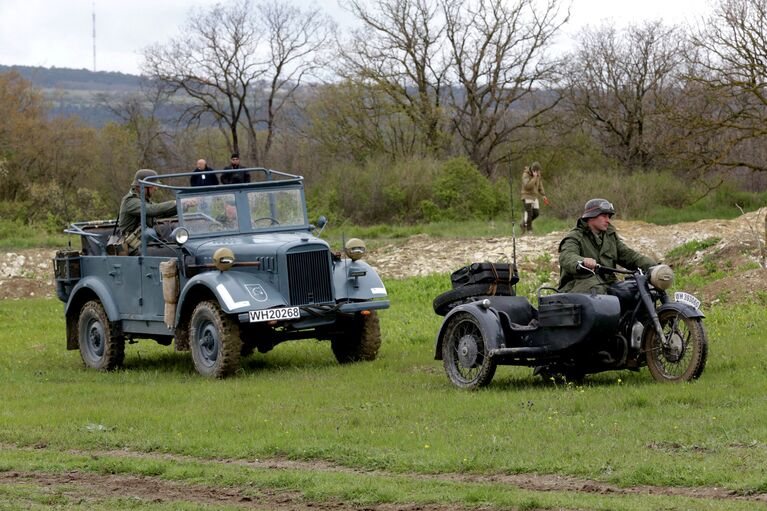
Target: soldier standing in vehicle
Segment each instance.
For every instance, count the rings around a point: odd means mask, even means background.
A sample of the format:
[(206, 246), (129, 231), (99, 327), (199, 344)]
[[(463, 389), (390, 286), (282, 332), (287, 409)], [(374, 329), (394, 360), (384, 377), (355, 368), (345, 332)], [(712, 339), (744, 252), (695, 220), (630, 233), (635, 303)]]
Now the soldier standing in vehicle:
[(580, 218), (575, 226), (559, 244), (560, 277), (559, 292), (589, 293), (593, 287), (597, 293), (605, 294), (608, 286), (618, 280), (613, 273), (602, 275), (578, 269), (579, 263), (590, 270), (595, 270), (598, 265), (609, 267), (621, 266), (631, 270), (642, 268), (646, 273), (653, 266), (657, 264), (654, 260), (635, 251), (623, 243), (610, 221), (615, 212), (613, 205), (605, 199), (597, 198), (588, 201)]
[[(140, 169), (135, 174), (133, 183), (129, 191), (122, 200), (119, 213), (119, 228), (125, 236), (125, 240), (128, 247), (129, 255), (138, 255), (140, 248), (140, 236), (141, 200), (139, 196), (140, 186), (139, 181), (150, 176), (156, 176), (157, 172), (151, 169)], [(176, 201), (172, 200), (159, 203), (150, 203), (150, 197), (157, 187), (153, 186), (145, 186), (145, 206), (147, 227), (151, 227), (156, 218), (176, 215)]]
[(542, 184), (541, 169), (540, 163), (536, 161), (532, 163), (529, 167), (525, 166), (522, 177), (522, 187), (521, 194), (524, 207), (522, 229), (522, 233), (532, 233), (532, 226), (533, 222), (539, 215), (541, 199), (545, 205), (549, 203)]

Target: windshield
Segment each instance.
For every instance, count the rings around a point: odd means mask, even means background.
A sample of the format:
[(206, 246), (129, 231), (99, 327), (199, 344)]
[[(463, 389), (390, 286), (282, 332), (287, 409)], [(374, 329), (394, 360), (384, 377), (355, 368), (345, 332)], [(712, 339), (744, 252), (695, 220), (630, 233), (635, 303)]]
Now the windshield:
[(189, 231), (191, 235), (228, 232), (246, 232), (264, 230), (275, 227), (305, 227), (307, 223), (300, 188), (275, 191), (256, 190), (245, 193), (230, 192), (182, 197), (182, 223)]

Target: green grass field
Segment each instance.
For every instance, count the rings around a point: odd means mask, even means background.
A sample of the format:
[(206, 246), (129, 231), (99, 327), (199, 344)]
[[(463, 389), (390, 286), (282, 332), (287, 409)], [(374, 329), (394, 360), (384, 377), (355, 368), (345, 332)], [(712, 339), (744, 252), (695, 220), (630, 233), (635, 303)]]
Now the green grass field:
[(449, 285), (447, 275), (386, 282), (393, 306), (381, 314), (383, 346), (376, 362), (338, 366), (327, 343), (301, 340), (246, 359), (241, 374), (222, 382), (198, 377), (188, 355), (146, 340), (126, 347), (126, 368), (110, 374), (84, 370), (77, 351), (65, 351), (63, 305), (55, 300), (0, 301), (0, 382), (3, 396), (0, 411), (0, 477), (0, 509), (135, 509), (238, 508), (235, 504), (200, 503), (192, 497), (144, 501), (119, 496), (84, 496), (72, 485), (43, 485), (7, 474), (57, 475), (64, 474), (139, 476), (169, 484), (231, 488), (255, 502), (263, 495), (289, 495), (296, 507), (327, 501), (358, 507), (426, 505), (432, 508), (595, 509), (655, 510), (767, 508), (767, 345), (764, 306), (743, 304), (705, 310), (710, 346), (709, 364), (699, 382), (668, 386), (653, 382), (647, 370), (590, 375), (583, 385), (556, 385), (531, 376), (531, 369), (500, 367), (491, 386), (479, 392), (462, 392), (451, 386), (433, 353), (434, 340), (441, 318), (431, 312), (431, 300)]

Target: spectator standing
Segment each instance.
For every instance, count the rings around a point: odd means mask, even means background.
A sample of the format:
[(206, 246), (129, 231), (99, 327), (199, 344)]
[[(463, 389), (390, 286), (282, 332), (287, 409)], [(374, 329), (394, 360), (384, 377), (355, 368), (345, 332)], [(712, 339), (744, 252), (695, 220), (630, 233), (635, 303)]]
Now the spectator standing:
[[(225, 173), (221, 175), (220, 182), (222, 184), (245, 183), (250, 182), (250, 176), (248, 172), (242, 172), (240, 173)], [(224, 170), (234, 170), (241, 169), (239, 154), (234, 152), (231, 156), (230, 163)]]
[(190, 186), (196, 187), (197, 186), (207, 186), (218, 185), (219, 181), (215, 173), (213, 173), (213, 169), (209, 168), (205, 159), (199, 159), (194, 170), (195, 175), (190, 177)]

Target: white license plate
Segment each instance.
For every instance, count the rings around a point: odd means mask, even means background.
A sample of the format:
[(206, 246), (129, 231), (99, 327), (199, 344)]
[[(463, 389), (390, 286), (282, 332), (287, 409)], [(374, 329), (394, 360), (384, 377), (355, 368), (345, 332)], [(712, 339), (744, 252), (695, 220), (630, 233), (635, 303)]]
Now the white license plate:
[(282, 308), (266, 309), (249, 311), (249, 322), (255, 322), (290, 320), (299, 319), (300, 317), (300, 312), (299, 307), (286, 307)]
[(688, 293), (684, 292), (675, 292), (674, 297), (675, 301), (683, 303), (688, 305), (698, 310), (701, 302), (694, 296)]

